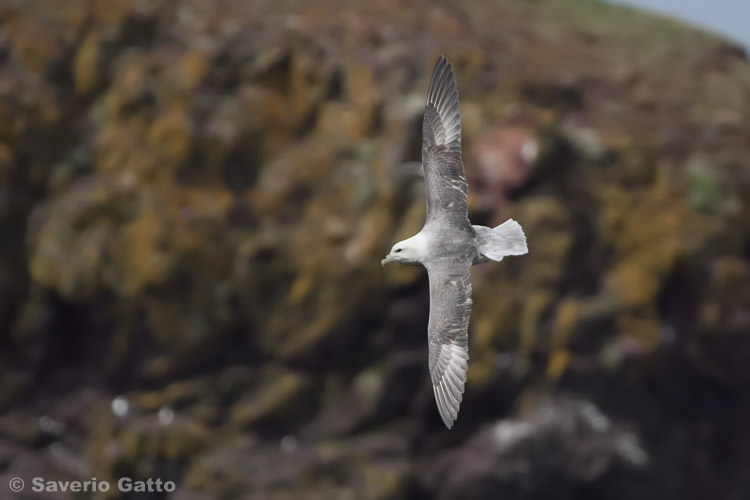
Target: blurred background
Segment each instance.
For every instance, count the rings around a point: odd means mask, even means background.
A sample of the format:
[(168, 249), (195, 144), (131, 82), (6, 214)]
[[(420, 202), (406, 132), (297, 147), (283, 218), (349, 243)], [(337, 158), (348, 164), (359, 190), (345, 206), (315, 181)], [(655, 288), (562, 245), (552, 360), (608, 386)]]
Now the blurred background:
[[(742, 45), (662, 17), (595, 0), (384, 1), (365, 5), (347, 1), (131, 0), (3, 0), (0, 11), (0, 498), (255, 499), (697, 499), (750, 499), (750, 66)], [(453, 62), (462, 102), (464, 159), (470, 188), (470, 213), (473, 223), (494, 226), (513, 216), (526, 229), (530, 254), (474, 268), (469, 377), (459, 420), (450, 432), (439, 421), (427, 369), (428, 282), (422, 269), (378, 265), (393, 243), (419, 231), (424, 219), (424, 188), (418, 167), (424, 102), (432, 66), (441, 52)], [(57, 481), (161, 478), (177, 485), (172, 493), (32, 492), (34, 477)], [(16, 495), (7, 486), (13, 477), (24, 479), (27, 489)]]

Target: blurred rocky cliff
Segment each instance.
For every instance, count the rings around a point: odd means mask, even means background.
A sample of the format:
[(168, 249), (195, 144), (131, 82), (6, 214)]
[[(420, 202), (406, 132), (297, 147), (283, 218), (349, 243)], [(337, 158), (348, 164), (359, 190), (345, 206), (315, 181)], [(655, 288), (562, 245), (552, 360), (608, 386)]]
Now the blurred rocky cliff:
[[(750, 108), (750, 64), (740, 48), (672, 22), (587, 0), (404, 2), (171, 0), (3, 0), (0, 14), (0, 498), (10, 476), (91, 479), (164, 477), (178, 482), (178, 499), (402, 498), (479, 499), (732, 499), (750, 496)], [(393, 243), (419, 230), (425, 213), (419, 165), (423, 103), (432, 66), (442, 52), (454, 63), (461, 99), (471, 221), (492, 226), (512, 216), (524, 226), (530, 255), (475, 268), (469, 380), (458, 423), (450, 433), (442, 427), (433, 400), (426, 363), (427, 281), (422, 270), (378, 265)], [(114, 490), (91, 498), (116, 498)]]

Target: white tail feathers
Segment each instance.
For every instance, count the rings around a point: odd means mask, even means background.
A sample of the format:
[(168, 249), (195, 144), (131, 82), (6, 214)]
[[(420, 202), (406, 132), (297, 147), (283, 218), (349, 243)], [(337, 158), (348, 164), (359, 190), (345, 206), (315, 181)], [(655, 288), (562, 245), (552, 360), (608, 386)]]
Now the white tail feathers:
[(475, 226), (479, 242), (478, 252), (486, 258), (496, 261), (500, 261), (506, 256), (527, 254), (528, 250), (525, 235), (519, 223), (511, 218), (502, 224), (491, 229), (486, 227), (479, 227)]

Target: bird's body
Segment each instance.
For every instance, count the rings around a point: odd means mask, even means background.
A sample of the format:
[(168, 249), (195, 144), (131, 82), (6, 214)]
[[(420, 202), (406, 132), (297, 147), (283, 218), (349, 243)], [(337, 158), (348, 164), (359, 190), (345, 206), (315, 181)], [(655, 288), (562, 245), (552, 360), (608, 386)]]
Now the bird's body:
[(526, 254), (527, 249), (525, 236), (519, 224), (511, 219), (494, 228), (471, 225), (468, 218), (467, 203), (468, 190), (461, 155), (461, 122), (458, 94), (452, 68), (445, 57), (441, 56), (434, 69), (428, 93), (423, 126), (422, 163), (426, 185), (427, 205), (426, 221), (421, 231), (414, 236), (396, 244), (381, 264), (389, 262), (423, 266), (428, 270), (430, 293), (430, 315), (428, 329), (430, 375), (439, 411), (445, 425), (450, 428), (456, 419), (465, 385), (468, 366), (468, 327), (471, 304), (470, 266), (491, 260), (500, 261), (504, 256)]

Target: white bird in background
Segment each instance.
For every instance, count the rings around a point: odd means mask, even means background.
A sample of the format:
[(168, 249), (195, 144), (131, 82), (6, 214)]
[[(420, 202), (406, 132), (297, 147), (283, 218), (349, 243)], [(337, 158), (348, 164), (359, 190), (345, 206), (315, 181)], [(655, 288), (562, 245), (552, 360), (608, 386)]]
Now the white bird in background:
[(468, 365), (468, 328), (471, 305), (471, 293), (470, 266), (491, 260), (500, 261), (506, 256), (527, 254), (528, 250), (524, 233), (520, 225), (511, 219), (494, 228), (473, 225), (469, 222), (467, 210), (468, 187), (465, 176), (461, 152), (461, 120), (458, 94), (452, 67), (445, 57), (441, 56), (436, 63), (429, 87), (423, 126), (422, 164), (426, 186), (427, 211), (425, 224), (418, 234), (394, 245), (391, 251), (381, 262), (383, 266), (391, 262), (413, 265), (422, 264), (428, 271), (430, 294), (430, 310), (428, 330), (430, 374), (439, 412), (445, 425), (450, 429), (457, 417), (464, 390)]

